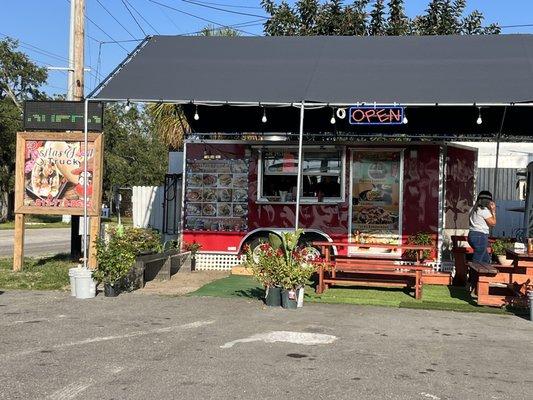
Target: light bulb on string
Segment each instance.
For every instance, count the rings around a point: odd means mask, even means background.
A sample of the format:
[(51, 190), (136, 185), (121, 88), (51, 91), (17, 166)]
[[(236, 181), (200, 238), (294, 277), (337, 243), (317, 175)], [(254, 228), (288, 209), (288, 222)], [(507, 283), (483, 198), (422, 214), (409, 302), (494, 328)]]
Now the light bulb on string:
[(130, 101), (128, 100), (125, 107), (125, 111), (126, 113), (130, 111), (131, 107)]
[(194, 120), (198, 121), (199, 119), (198, 108), (196, 105), (195, 112), (193, 119), (194, 117)]
[(483, 123), (481, 113), (481, 107), (478, 107), (478, 117), (476, 121), (476, 123), (477, 125), (481, 125)]
[(263, 106), (263, 115), (261, 119), (262, 123), (266, 123), (267, 121), (266, 110)]
[(408, 124), (408, 119), (405, 111), (404, 110), (404, 114), (402, 122), (404, 124)]
[(332, 115), (330, 121), (330, 122), (332, 125), (336, 123), (335, 115), (335, 111), (332, 107)]

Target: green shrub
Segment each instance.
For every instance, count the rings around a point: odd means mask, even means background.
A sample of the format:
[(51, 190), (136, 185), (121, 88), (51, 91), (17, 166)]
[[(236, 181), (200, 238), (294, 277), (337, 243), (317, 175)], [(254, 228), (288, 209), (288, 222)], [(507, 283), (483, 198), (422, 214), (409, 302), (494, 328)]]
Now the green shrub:
[(508, 238), (498, 238), (491, 244), (492, 252), (495, 256), (505, 255), (507, 250), (512, 242), (512, 240)]

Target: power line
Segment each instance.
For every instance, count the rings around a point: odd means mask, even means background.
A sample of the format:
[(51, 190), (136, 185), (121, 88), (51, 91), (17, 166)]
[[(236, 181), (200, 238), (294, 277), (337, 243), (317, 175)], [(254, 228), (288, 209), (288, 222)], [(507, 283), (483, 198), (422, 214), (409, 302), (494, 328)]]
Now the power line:
[(135, 37), (120, 21), (104, 6), (100, 0), (96, 0), (99, 5), (118, 23), (132, 38), (136, 38)]
[[(200, 20), (219, 26), (225, 28), (230, 28), (232, 27), (224, 24), (221, 24), (212, 20), (207, 19), (196, 15), (176, 8), (159, 2), (154, 0), (147, 0), (153, 3), (183, 14), (187, 15)], [(246, 34), (254, 36), (261, 36), (254, 33), (249, 32), (236, 28), (235, 29)]]
[(512, 28), (529, 27), (533, 27), (533, 24), (519, 24), (517, 25), (513, 25), (499, 26), (499, 28), (503, 29)]
[(235, 11), (221, 8), (190, 0), (182, 0), (180, 1), (203, 7), (220, 11), (233, 14), (240, 15), (248, 16), (257, 17), (265, 19), (268, 19), (268, 17), (256, 14), (247, 13), (243, 12)]
[(130, 15), (133, 19), (142, 32), (143, 32), (144, 36), (147, 36), (146, 32), (144, 30), (135, 17), (131, 11), (128, 7), (127, 3), (123, 0), (121, 0), (123, 4), (127, 10)]
[[(23, 41), (18, 39), (14, 39), (19, 43), (19, 47), (26, 48), (29, 50), (33, 51), (51, 58), (55, 58), (62, 61), (68, 61), (68, 58), (65, 57), (47, 50), (44, 50), (39, 47)], [(11, 38), (11, 36), (5, 34), (0, 32), (0, 35), (5, 37), (7, 38)]]
[(232, 8), (252, 9), (258, 9), (262, 10), (263, 9), (262, 7), (254, 6), (250, 6), (236, 5), (230, 4), (220, 3), (205, 1), (198, 0), (197, 2), (200, 3), (213, 5), (217, 5)]
[(133, 5), (129, 0), (126, 0), (126, 1), (129, 5), (141, 18), (147, 25), (151, 27), (153, 31), (157, 33), (158, 35), (160, 34), (154, 26), (150, 24), (150, 22), (146, 19), (144, 17)]

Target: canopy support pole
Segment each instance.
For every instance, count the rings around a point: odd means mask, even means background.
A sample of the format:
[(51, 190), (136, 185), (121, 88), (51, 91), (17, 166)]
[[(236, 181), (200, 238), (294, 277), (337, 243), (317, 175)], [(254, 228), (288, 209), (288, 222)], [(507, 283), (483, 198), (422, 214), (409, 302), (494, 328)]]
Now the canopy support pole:
[(507, 111), (507, 105), (504, 109), (500, 127), (500, 129), (497, 135), (496, 140), (497, 140), (496, 145), (496, 151), (495, 168), (494, 177), (493, 188), (494, 194), (493, 192), (494, 199), (496, 199), (498, 187), (498, 182), (499, 164), (499, 160), (500, 142)]
[(299, 137), (298, 156), (298, 160), (297, 187), (296, 198), (295, 221), (295, 229), (299, 229), (299, 215), (300, 207), (301, 189), (302, 181), (303, 159), (303, 137), (304, 119), (305, 103), (306, 102), (302, 101), (300, 107), (300, 114)]
[(84, 169), (83, 192), (84, 199), (83, 228), (83, 235), (82, 239), (83, 253), (83, 267), (88, 268), (87, 243), (87, 222), (88, 224), (87, 216), (88, 212), (87, 197), (87, 187), (88, 181), (87, 177), (88, 173), (88, 162), (87, 158), (88, 152), (88, 104), (89, 100), (85, 98), (84, 105), (84, 149), (83, 153), (84, 161)]

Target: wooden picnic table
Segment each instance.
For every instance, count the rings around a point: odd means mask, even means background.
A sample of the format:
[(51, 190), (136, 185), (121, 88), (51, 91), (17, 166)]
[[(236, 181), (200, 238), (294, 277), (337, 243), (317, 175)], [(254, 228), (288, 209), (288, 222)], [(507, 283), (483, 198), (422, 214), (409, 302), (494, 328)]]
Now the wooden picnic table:
[(522, 252), (510, 249), (507, 249), (506, 254), (507, 258), (513, 260), (513, 264), (509, 266), (496, 264), (486, 264), (473, 262), (469, 263), (469, 269), (475, 273), (470, 277), (471, 283), (476, 284), (477, 303), (481, 305), (495, 306), (499, 307), (510, 304), (510, 305), (527, 306), (527, 292), (533, 289), (533, 253)]
[[(422, 298), (422, 272), (432, 270), (431, 266), (424, 265), (419, 262), (424, 251), (432, 250), (433, 246), (402, 244), (397, 245), (342, 242), (312, 242), (314, 246), (320, 247), (325, 259), (324, 263), (320, 263), (318, 268), (319, 282), (317, 288), (317, 293), (322, 293), (331, 284), (358, 284), (386, 286), (414, 286), (416, 300)], [(346, 256), (336, 256), (332, 260), (331, 246), (340, 247), (378, 248), (392, 251), (387, 254), (372, 253), (362, 254), (353, 254)], [(406, 266), (402, 262), (409, 261), (401, 258), (404, 250), (414, 250), (418, 256), (416, 262)], [(338, 276), (338, 272), (348, 276)]]

